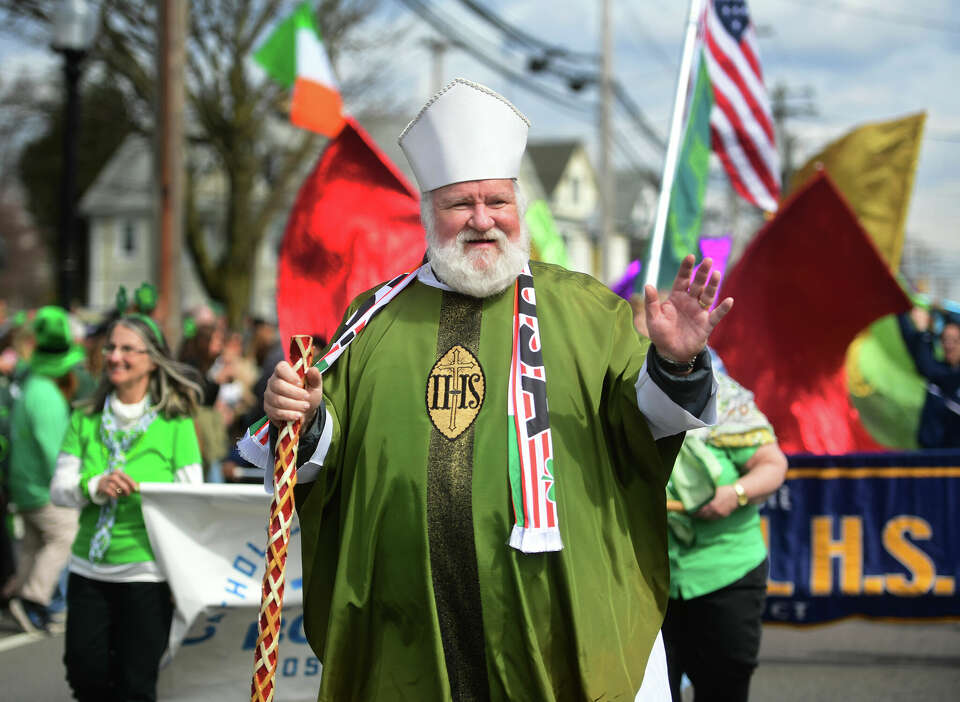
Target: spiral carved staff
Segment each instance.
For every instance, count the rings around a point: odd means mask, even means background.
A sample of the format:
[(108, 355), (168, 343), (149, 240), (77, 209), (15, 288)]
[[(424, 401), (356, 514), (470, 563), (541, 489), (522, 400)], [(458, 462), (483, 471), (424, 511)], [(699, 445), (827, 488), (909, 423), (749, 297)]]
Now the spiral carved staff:
[[(297, 420), (285, 424), (280, 432), (275, 450), (274, 481), (274, 494), (270, 511), (266, 552), (266, 567), (263, 582), (251, 693), (251, 702), (272, 702), (274, 695), (274, 682), (278, 657), (287, 552), (295, 506), (293, 489), (296, 483), (296, 463), (301, 421)], [(307, 335), (296, 335), (291, 338), (290, 361), (302, 385), (305, 381), (306, 372), (312, 364), (312, 338)]]

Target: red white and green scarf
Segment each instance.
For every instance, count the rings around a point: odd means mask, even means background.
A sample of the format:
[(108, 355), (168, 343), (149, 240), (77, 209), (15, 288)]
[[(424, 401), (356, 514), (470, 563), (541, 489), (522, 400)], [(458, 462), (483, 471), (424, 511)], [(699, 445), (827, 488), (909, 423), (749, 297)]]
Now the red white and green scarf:
[[(515, 519), (509, 542), (510, 546), (524, 553), (555, 551), (562, 549), (558, 521), (553, 464), (553, 449), (546, 395), (546, 376), (536, 310), (536, 299), (531, 272), (526, 263), (514, 286), (513, 345), (508, 395), (508, 474)], [(397, 277), (383, 285), (350, 316), (343, 332), (315, 366), (323, 373), (334, 363), (374, 316), (380, 311), (430, 265), (426, 265)], [(265, 418), (249, 429), (241, 444), (241, 451), (245, 456), (262, 457), (263, 464), (268, 461), (269, 424)]]

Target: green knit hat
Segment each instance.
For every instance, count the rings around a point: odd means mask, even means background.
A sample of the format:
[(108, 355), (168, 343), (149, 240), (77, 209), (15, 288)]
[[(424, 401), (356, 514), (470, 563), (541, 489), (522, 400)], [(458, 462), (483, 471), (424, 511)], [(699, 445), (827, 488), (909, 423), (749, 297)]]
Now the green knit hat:
[(68, 316), (65, 310), (57, 306), (46, 306), (38, 310), (33, 321), (33, 329), (36, 340), (36, 347), (30, 359), (30, 367), (33, 372), (54, 378), (63, 377), (85, 358), (84, 348), (73, 342)]

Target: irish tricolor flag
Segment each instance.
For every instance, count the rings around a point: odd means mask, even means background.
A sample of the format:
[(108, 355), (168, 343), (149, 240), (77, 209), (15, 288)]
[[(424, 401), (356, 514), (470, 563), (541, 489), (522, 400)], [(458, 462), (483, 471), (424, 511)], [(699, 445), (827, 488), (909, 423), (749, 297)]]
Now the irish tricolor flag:
[(302, 2), (288, 18), (281, 22), (256, 52), (254, 58), (274, 80), (292, 90), (290, 119), (294, 125), (317, 132), (332, 138), (338, 134), (344, 123), (341, 96), (315, 20), (310, 2)]

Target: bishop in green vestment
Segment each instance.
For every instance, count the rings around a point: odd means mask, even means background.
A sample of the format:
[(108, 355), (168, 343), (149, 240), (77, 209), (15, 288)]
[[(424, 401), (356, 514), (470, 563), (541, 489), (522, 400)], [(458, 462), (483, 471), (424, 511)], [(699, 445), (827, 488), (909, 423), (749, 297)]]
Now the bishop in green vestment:
[[(265, 394), (265, 410), (274, 424), (303, 417), (305, 429), (296, 492), (303, 542), (305, 633), (323, 665), (318, 700), (634, 700), (664, 614), (669, 586), (664, 489), (685, 429), (706, 426), (715, 413), (715, 385), (704, 348), (709, 332), (733, 304), (727, 299), (710, 312), (719, 277), (710, 276), (709, 263), (694, 273), (691, 256), (682, 267), (673, 291), (665, 301), (647, 290), (647, 320), (655, 350), (634, 329), (628, 304), (588, 276), (532, 261), (514, 179), (526, 138), (526, 118), (495, 92), (465, 81), (454, 81), (429, 103), (400, 138), (424, 194), (422, 207), (429, 259), (401, 291), (353, 334), (347, 321), (355, 309), (372, 305), (374, 290), (357, 297), (337, 335), (350, 345), (322, 376), (313, 368), (305, 390), (287, 363), (279, 363)], [(512, 413), (552, 436), (551, 457), (541, 474), (554, 517), (556, 537), (536, 553), (514, 547), (515, 523), (535, 518), (518, 505), (523, 488), (509, 473)], [(522, 378), (515, 374), (513, 350), (533, 317), (539, 373), (545, 372), (545, 394), (539, 388), (510, 403), (512, 376), (524, 389), (544, 387), (537, 370)]]

